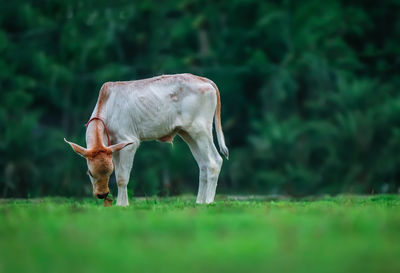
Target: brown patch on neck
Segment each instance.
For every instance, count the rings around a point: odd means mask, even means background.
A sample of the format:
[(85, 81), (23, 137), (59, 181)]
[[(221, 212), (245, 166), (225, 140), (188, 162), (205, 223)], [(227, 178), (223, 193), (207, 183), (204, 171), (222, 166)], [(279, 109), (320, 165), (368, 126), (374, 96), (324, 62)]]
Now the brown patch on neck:
[[(106, 125), (100, 124), (102, 125), (98, 125), (96, 132), (96, 143), (97, 145), (95, 146), (104, 146), (103, 141), (103, 134), (105, 129), (104, 126)], [(100, 126), (103, 126), (103, 128), (102, 130)]]
[[(111, 90), (114, 86), (126, 85), (130, 83), (129, 81), (118, 81), (116, 82), (107, 82), (103, 84), (100, 90), (96, 108), (96, 111), (94, 116), (97, 117), (101, 118), (102, 116), (101, 114), (103, 110), (106, 103), (110, 96)], [(99, 120), (92, 120), (95, 124), (95, 142), (94, 146), (97, 147), (102, 147), (104, 146), (103, 141), (103, 133), (106, 128), (104, 128), (105, 124), (103, 124), (103, 122)], [(103, 126), (103, 127), (102, 129), (101, 126)], [(104, 119), (103, 120), (105, 123)]]
[(110, 88), (112, 84), (113, 83), (107, 82), (103, 84), (100, 90), (99, 96), (98, 98), (97, 107), (96, 116), (100, 117), (100, 114), (102, 110), (104, 105), (108, 98), (110, 93)]
[[(97, 117), (101, 118), (101, 113), (110, 95), (110, 91), (113, 84), (112, 82), (107, 82), (102, 85), (102, 86), (100, 90), (96, 108), (96, 112), (94, 116)], [(104, 147), (103, 140), (103, 133), (105, 129), (104, 126), (106, 125), (100, 120), (96, 120), (96, 119), (92, 121), (94, 123), (95, 129), (94, 127), (95, 133), (95, 141), (94, 146), (98, 148), (103, 147)]]

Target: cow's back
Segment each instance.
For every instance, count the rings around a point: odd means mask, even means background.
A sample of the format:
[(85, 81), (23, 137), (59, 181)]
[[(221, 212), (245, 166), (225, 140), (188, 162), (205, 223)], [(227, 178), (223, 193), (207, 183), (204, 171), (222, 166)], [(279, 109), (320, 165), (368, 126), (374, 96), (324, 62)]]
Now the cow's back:
[[(210, 84), (201, 80), (197, 77), (189, 74), (179, 74), (175, 75), (166, 75), (143, 80), (122, 82), (117, 82), (107, 83), (107, 91), (103, 95), (107, 96), (107, 100), (103, 115), (105, 115), (110, 128), (117, 136), (126, 137), (133, 134), (141, 140), (145, 140), (158, 139), (163, 136), (167, 135), (177, 128), (188, 126), (208, 100), (215, 94), (209, 94), (212, 88)], [(209, 114), (214, 115), (213, 110)]]

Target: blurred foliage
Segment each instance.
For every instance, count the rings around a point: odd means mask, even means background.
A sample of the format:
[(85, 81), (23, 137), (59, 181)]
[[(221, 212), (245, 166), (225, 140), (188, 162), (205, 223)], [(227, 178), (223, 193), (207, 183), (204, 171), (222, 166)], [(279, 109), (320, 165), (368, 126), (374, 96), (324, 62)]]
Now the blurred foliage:
[[(144, 1), (59, 1), (15, 1), (0, 2), (0, 170), (0, 196), (77, 195), (91, 195), (91, 187), (85, 174), (86, 164), (62, 142), (64, 135), (80, 145), (84, 143), (84, 125), (94, 107), (101, 84), (107, 81), (139, 79), (161, 74), (188, 72), (208, 77), (217, 83), (221, 92), (223, 127), (232, 159), (225, 161), (219, 182), (219, 191), (274, 193), (299, 195), (320, 193), (355, 192), (396, 192), (400, 186), (400, 21), (398, 0), (374, 1), (347, 0), (266, 1), (244, 0), (220, 1), (176, 0), (155, 3)], [(129, 190), (139, 195), (168, 195), (197, 189), (198, 170), (189, 150), (181, 140), (176, 140), (172, 148), (166, 144), (144, 143), (137, 153)]]

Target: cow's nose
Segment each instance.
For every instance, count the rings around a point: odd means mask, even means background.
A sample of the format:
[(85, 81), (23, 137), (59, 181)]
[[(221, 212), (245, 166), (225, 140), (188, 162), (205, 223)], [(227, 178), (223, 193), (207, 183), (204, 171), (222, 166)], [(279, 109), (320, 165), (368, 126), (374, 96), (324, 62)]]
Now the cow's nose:
[(97, 194), (97, 198), (102, 199), (106, 198), (109, 193), (106, 193), (102, 194)]

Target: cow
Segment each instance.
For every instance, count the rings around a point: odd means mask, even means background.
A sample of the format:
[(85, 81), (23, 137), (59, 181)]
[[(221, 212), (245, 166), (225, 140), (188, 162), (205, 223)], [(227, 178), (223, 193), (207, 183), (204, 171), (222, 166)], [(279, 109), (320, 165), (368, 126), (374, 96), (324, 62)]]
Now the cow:
[(186, 73), (184, 74), (164, 75), (146, 79), (130, 81), (107, 82), (102, 85), (95, 108), (86, 126), (86, 148), (65, 140), (72, 148), (76, 152), (87, 160), (88, 174), (93, 187), (93, 194), (100, 199), (106, 199), (109, 193), (108, 180), (114, 169), (118, 188), (117, 206), (129, 206), (127, 188), (135, 153), (141, 141), (155, 140), (172, 143), (175, 136), (179, 135), (188, 145), (199, 167), (199, 185), (196, 203), (203, 204), (208, 204), (214, 201), (218, 177), (220, 172), (223, 161), (216, 148), (213, 141), (213, 119), (221, 153), (228, 159), (229, 152), (226, 146), (221, 124), (220, 111), (221, 107), (219, 90), (214, 82), (206, 78)]

